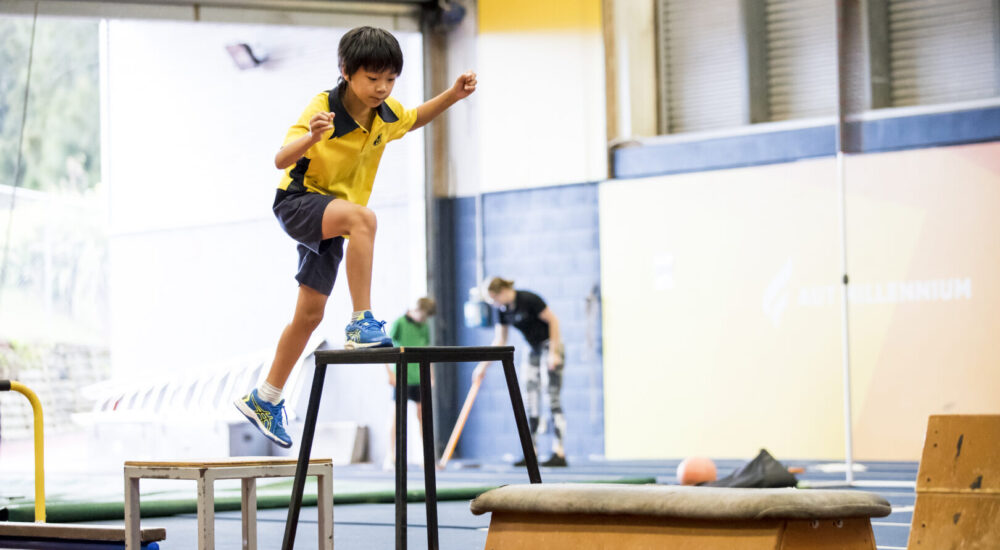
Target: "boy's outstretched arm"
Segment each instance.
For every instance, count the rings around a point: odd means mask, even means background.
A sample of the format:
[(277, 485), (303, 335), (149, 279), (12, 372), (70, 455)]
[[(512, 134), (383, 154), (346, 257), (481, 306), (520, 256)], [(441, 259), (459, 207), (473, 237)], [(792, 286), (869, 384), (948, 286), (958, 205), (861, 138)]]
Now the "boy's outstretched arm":
[(416, 130), (431, 121), (456, 102), (469, 96), (475, 91), (477, 82), (475, 72), (467, 71), (458, 77), (452, 87), (417, 107), (417, 118), (410, 131)]
[(317, 143), (322, 139), (322, 135), (334, 129), (333, 123), (334, 115), (332, 112), (319, 112), (313, 116), (310, 122), (310, 132), (281, 148), (275, 156), (275, 168), (282, 170), (296, 163), (308, 150), (313, 145)]

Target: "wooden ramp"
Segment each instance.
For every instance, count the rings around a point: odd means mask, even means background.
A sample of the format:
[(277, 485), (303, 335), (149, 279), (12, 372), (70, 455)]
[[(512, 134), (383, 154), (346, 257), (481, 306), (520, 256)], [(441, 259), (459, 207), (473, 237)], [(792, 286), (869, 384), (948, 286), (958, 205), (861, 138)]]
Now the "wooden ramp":
[[(39, 544), (46, 543), (43, 547), (70, 549), (80, 547), (88, 547), (125, 548), (125, 527), (115, 527), (65, 524), (0, 522), (0, 548), (15, 547), (42, 548)], [(142, 548), (157, 548), (156, 542), (165, 540), (166, 532), (164, 528), (147, 528), (141, 530)], [(7, 546), (20, 544), (32, 546)]]
[(916, 485), (917, 496), (908, 545), (909, 550), (928, 549), (994, 550), (1000, 548), (1000, 415), (935, 415), (930, 417)]
[(838, 550), (876, 550), (869, 517), (884, 517), (892, 511), (887, 501), (876, 495), (866, 492), (783, 489), (742, 489), (648, 485), (632, 486), (609, 484), (541, 484), (522, 486), (506, 486), (483, 494), (471, 504), (473, 514), (492, 512), (486, 550), (541, 548), (549, 550), (593, 550), (609, 548), (699, 550), (786, 550), (809, 549)]

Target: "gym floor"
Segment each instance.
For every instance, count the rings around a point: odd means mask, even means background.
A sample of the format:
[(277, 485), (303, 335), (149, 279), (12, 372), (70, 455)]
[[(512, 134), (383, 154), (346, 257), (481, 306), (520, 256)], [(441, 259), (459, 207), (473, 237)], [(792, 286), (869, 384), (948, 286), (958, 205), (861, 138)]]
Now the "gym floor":
[[(866, 471), (856, 472), (854, 489), (879, 493), (891, 503), (893, 511), (889, 517), (872, 519), (877, 549), (894, 550), (906, 548), (915, 498), (914, 487), (918, 465), (914, 462), (864, 462)], [(390, 503), (374, 504), (344, 504), (334, 506), (334, 538), (336, 548), (394, 549), (394, 506)], [(572, 460), (569, 468), (542, 469), (542, 482), (603, 481), (616, 479), (655, 478), (658, 483), (674, 483), (678, 461), (588, 461)], [(443, 550), (484, 548), (490, 519), (488, 515), (474, 516), (469, 510), (469, 500), (438, 502), (440, 546)], [(485, 486), (528, 482), (525, 469), (501, 464), (484, 464), (477, 467), (466, 467), (454, 462), (449, 469), (438, 473), (439, 484)], [(145, 519), (142, 525), (166, 527), (168, 537), (161, 546), (165, 549), (197, 549), (195, 513), (175, 516)], [(797, 475), (802, 485), (817, 488), (845, 488), (842, 464), (827, 468), (819, 462), (782, 460), (785, 465), (806, 467), (806, 473)], [(288, 509), (270, 509), (258, 511), (258, 548), (280, 548)], [(391, 488), (395, 476), (370, 464), (335, 467), (334, 483), (349, 481), (383, 484)], [(237, 550), (241, 548), (240, 512), (217, 512), (216, 519), (216, 549), (221, 550)], [(426, 548), (425, 505), (421, 502), (408, 504), (408, 548)], [(301, 549), (316, 549), (316, 507), (302, 509), (295, 547)], [(721, 477), (745, 463), (738, 460), (716, 461)], [(422, 487), (422, 470), (412, 465), (407, 474), (412, 488)], [(96, 524), (114, 525), (122, 522), (92, 522)]]

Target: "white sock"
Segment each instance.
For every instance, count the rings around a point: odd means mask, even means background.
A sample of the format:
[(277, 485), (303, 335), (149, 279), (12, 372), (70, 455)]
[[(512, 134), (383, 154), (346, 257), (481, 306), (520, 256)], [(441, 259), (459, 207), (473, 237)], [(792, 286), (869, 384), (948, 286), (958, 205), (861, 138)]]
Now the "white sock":
[(369, 313), (371, 312), (370, 308), (369, 310), (365, 310), (353, 312), (352, 315), (351, 320), (353, 321), (357, 321), (363, 318), (365, 314), (365, 313)]
[(265, 380), (258, 389), (258, 395), (263, 399), (276, 406), (281, 400), (282, 389), (275, 387), (267, 382)]

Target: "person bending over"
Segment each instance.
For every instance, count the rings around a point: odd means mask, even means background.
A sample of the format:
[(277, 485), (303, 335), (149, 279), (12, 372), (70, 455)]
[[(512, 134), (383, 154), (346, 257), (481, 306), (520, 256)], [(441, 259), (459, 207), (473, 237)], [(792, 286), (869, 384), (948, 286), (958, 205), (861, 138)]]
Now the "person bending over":
[[(486, 283), (488, 297), (499, 313), (499, 321), (495, 326), (495, 335), (492, 345), (501, 347), (507, 343), (508, 328), (511, 324), (522, 333), (530, 348), (527, 361), (523, 363), (522, 376), (525, 381), (525, 403), (533, 441), (536, 445), (540, 425), (541, 369), (543, 361), (547, 368), (547, 391), (555, 433), (552, 456), (540, 465), (555, 467), (567, 466), (564, 443), (566, 424), (560, 398), (564, 365), (564, 352), (558, 318), (538, 294), (524, 289), (515, 289), (513, 281), (495, 277)], [(489, 362), (482, 362), (474, 369), (473, 378), (481, 382)], [(526, 462), (522, 459), (516, 466), (523, 466)]]

